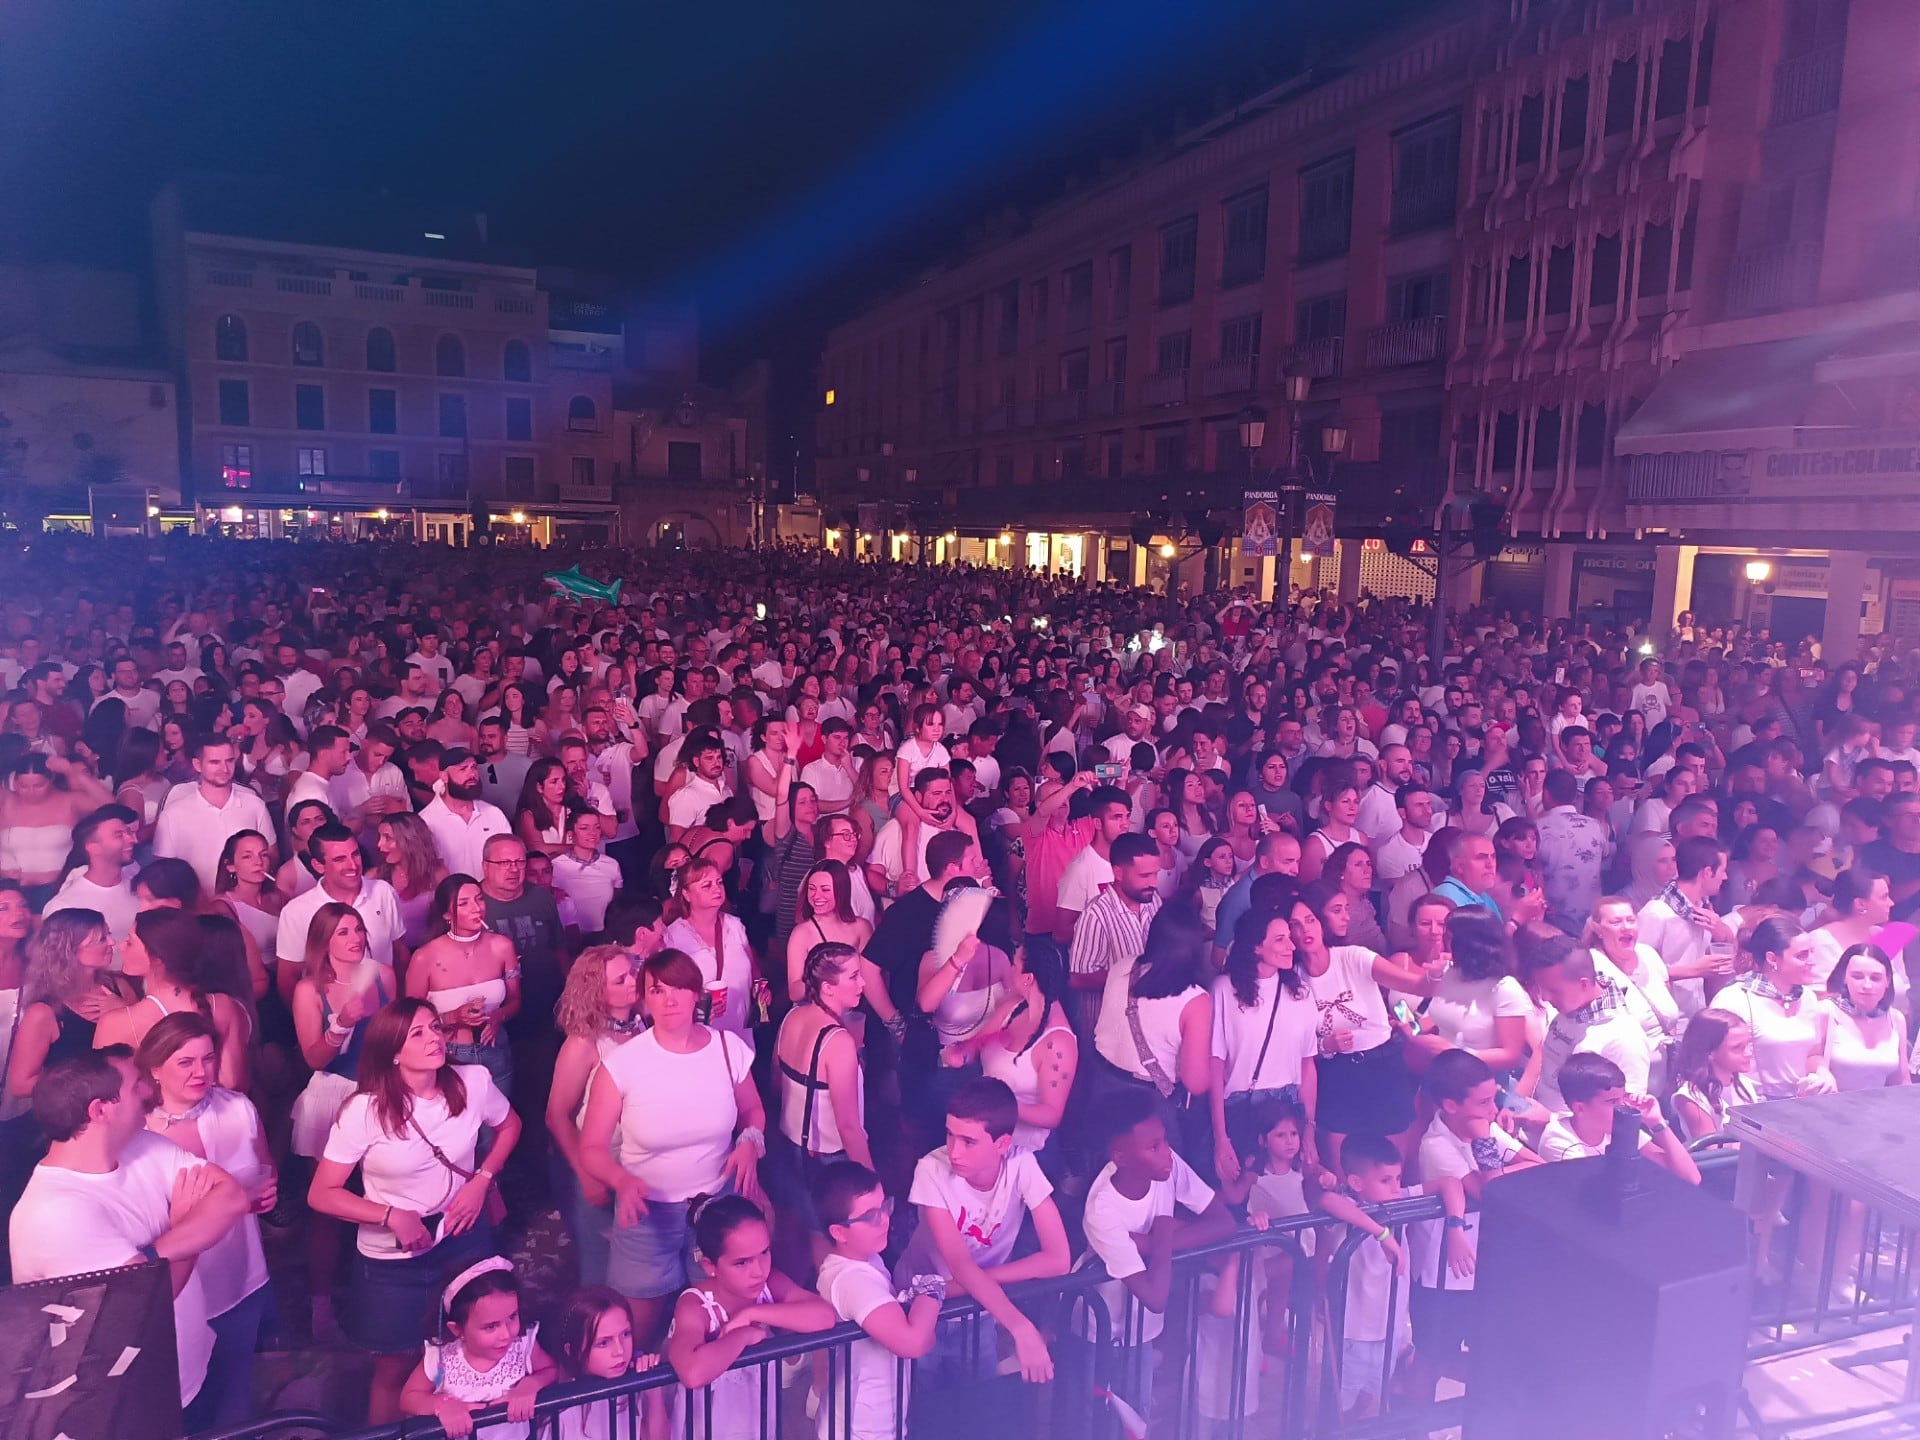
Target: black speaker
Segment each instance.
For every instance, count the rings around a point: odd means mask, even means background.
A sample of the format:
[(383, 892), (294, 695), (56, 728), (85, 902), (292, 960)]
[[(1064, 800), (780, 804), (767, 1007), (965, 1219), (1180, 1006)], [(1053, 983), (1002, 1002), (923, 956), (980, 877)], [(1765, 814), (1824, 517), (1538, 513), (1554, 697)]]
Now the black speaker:
[(1707, 1437), (1730, 1436), (1741, 1390), (1748, 1316), (1748, 1226), (1736, 1208), (1672, 1176), (1637, 1155), (1638, 1125), (1617, 1127), (1609, 1156), (1552, 1163), (1490, 1183), (1484, 1189), (1467, 1380), (1464, 1440), (1650, 1440), (1677, 1432)]

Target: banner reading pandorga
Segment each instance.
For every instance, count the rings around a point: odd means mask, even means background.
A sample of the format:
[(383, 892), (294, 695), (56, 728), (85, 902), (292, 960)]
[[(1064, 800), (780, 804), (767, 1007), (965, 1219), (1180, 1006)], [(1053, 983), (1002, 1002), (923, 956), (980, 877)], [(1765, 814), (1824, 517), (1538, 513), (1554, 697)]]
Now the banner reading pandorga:
[(1331, 555), (1334, 547), (1337, 497), (1331, 493), (1307, 492), (1304, 496), (1304, 517), (1301, 529), (1302, 550), (1317, 555)]
[(1241, 554), (1247, 558), (1262, 558), (1278, 556), (1279, 519), (1278, 494), (1273, 490), (1249, 490), (1243, 492), (1243, 522), (1241, 536)]

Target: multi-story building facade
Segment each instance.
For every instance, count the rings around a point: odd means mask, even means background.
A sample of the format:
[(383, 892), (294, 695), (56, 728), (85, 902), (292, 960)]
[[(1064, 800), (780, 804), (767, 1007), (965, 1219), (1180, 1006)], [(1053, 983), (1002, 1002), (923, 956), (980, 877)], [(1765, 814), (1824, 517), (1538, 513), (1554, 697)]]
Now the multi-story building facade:
[(42, 523), (137, 532), (181, 519), (174, 380), (147, 346), (141, 329), (138, 276), (69, 266), (0, 266), (0, 510), (15, 527), (31, 529)]
[[(862, 500), (923, 501), (949, 530), (934, 549), (994, 563), (1071, 563), (1159, 579), (1158, 553), (1235, 514), (1240, 490), (1285, 468), (1296, 420), (1307, 452), (1330, 420), (1351, 437), (1333, 475), (1341, 501), (1341, 554), (1295, 570), (1293, 581), (1418, 591), (1425, 580), (1366, 542), (1391, 510), (1473, 493), (1502, 503), (1511, 546), (1462, 586), (1549, 615), (1709, 608), (1822, 631), (1821, 582), (1830, 560), (1840, 592), (1862, 585), (1868, 609), (1832, 606), (1833, 639), (1862, 618), (1920, 629), (1920, 568), (1903, 584), (1912, 531), (1920, 362), (1908, 366), (1920, 267), (1920, 6), (1895, 0), (1455, 0), (1330, 69), (1285, 84), (1122, 177), (1084, 191), (835, 330), (821, 359), (818, 464), (827, 526), (859, 545)], [(1242, 454), (1236, 417), (1249, 400), (1268, 414), (1264, 453)], [(1232, 580), (1249, 576), (1230, 539), (1213, 551)], [(1307, 401), (1288, 406), (1285, 376), (1309, 377)]]
[[(1243, 488), (1271, 480), (1287, 459), (1296, 418), (1307, 451), (1336, 417), (1352, 436), (1337, 471), (1353, 517), (1381, 515), (1400, 487), (1434, 487), (1441, 455), (1444, 314), (1455, 253), (1461, 128), (1483, 26), (1477, 8), (1452, 6), (1356, 56), (1333, 75), (1289, 82), (1177, 142), (1156, 162), (1092, 188), (1036, 216), (1024, 233), (955, 264), (834, 331), (821, 364), (817, 468), (830, 517), (863, 499), (931, 501), (952, 529), (936, 548), (991, 563), (1032, 563), (1156, 581), (1174, 567), (1188, 584), (1202, 577), (1189, 538), (1238, 515)], [(1423, 577), (1378, 548), (1364, 567), (1357, 542), (1343, 561), (1352, 585), (1416, 589)], [(1240, 419), (1256, 403), (1269, 419), (1261, 452), (1243, 450)], [(1305, 406), (1288, 410), (1286, 376), (1310, 378)], [(1228, 544), (1225, 567), (1237, 581), (1248, 573)]]
[(302, 194), (243, 181), (172, 185), (157, 199), (153, 216), (160, 311), (180, 384), (182, 466), (189, 498), (206, 524), (249, 535), (281, 536), (320, 526), (327, 532), (409, 534), (423, 540), (464, 543), (483, 516), (496, 538), (537, 542), (646, 540), (662, 511), (716, 511), (731, 523), (734, 495), (745, 491), (727, 445), (689, 478), (636, 450), (616, 392), (664, 361), (679, 367), (673, 378), (693, 385), (698, 334), (689, 312), (629, 329), (621, 304), (564, 272), (546, 275), (489, 245), (483, 217)]

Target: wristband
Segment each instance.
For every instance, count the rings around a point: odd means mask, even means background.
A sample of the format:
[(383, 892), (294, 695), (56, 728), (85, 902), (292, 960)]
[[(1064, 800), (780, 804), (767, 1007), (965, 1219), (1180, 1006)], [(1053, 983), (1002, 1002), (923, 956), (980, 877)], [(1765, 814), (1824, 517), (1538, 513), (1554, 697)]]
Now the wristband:
[(1383, 1225), (1378, 1232), (1374, 1239), (1385, 1242), (1391, 1235), (1391, 1227)]
[(1445, 1217), (1444, 1228), (1450, 1230), (1456, 1229), (1465, 1231), (1467, 1223), (1465, 1217), (1449, 1215)]
[(481, 1179), (490, 1186), (498, 1180), (497, 1173), (486, 1167), (481, 1167), (475, 1173), (475, 1178)]
[(766, 1143), (764, 1132), (757, 1127), (750, 1126), (742, 1129), (736, 1136), (736, 1143), (743, 1142), (749, 1144), (763, 1158), (766, 1153)]
[(158, 1262), (161, 1258), (154, 1244), (146, 1244), (138, 1247), (138, 1252), (145, 1261), (152, 1262)]

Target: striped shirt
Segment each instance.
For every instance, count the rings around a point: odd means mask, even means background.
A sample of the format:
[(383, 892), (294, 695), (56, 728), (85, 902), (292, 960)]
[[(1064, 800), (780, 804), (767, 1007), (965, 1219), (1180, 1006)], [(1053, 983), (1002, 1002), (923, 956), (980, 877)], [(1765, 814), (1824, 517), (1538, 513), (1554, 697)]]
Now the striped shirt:
[(1163, 904), (1157, 891), (1136, 909), (1125, 901), (1117, 890), (1108, 889), (1095, 896), (1081, 913), (1074, 930), (1069, 957), (1070, 973), (1088, 975), (1105, 974), (1116, 968), (1127, 970), (1143, 951), (1147, 930)]

